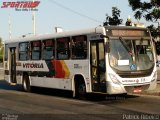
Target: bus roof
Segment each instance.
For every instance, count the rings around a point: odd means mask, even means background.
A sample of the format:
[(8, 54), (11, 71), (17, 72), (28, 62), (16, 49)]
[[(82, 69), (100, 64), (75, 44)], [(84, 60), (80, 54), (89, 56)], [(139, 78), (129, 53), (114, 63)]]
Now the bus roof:
[[(88, 29), (77, 30), (67, 31), (62, 32), (58, 33), (53, 33), (41, 35), (35, 35), (34, 37), (34, 35), (26, 37), (20, 37), (18, 38), (5, 40), (5, 44), (12, 43), (20, 42), (24, 42), (38, 40), (50, 39), (54, 38), (67, 37), (71, 36), (82, 35), (94, 33), (103, 33), (104, 27), (104, 26), (100, 26), (96, 27)], [(132, 27), (126, 26), (105, 26), (106, 30), (107, 29), (138, 29), (145, 30), (145, 28)]]
[[(41, 35), (34, 35), (36, 36), (32, 35), (27, 37), (20, 37), (15, 39), (11, 39), (5, 40), (6, 45), (8, 43), (23, 42), (21, 41), (25, 42), (28, 41), (41, 40), (54, 38), (65, 37), (80, 35), (88, 34), (93, 33), (95, 33), (96, 29), (95, 31), (96, 28), (92, 28), (88, 29), (76, 30), (69, 31), (66, 31), (58, 33), (54, 33)], [(97, 27), (98, 31), (98, 32), (102, 32), (103, 27)]]

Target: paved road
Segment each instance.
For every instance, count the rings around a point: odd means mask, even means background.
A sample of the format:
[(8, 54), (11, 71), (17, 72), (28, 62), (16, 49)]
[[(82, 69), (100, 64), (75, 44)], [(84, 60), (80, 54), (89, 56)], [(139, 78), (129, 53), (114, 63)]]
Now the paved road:
[(160, 120), (160, 97), (154, 96), (145, 96), (141, 95), (141, 96), (136, 95), (120, 96), (109, 96), (105, 97), (97, 96), (92, 96), (86, 100), (77, 100), (70, 97), (68, 92), (52, 90), (50, 89), (44, 89), (36, 88), (33, 93), (29, 93), (23, 92), (21, 86), (12, 86), (8, 85), (5, 81), (1, 80), (0, 83), (0, 118), (12, 118), (20, 120), (29, 119), (33, 120), (46, 119), (53, 120), (51, 119), (66, 120), (82, 120), (80, 119), (86, 120), (90, 119), (97, 120), (101, 120), (112, 119), (116, 120), (127, 119), (135, 117), (139, 118), (136, 120), (141, 120), (143, 116), (147, 118), (152, 116), (155, 119)]
[(136, 117), (136, 116), (140, 118), (145, 116), (150, 117), (153, 115), (154, 119), (160, 120), (160, 97), (142, 96), (129, 95), (125, 97), (126, 96), (109, 96), (104, 98), (99, 96), (98, 97), (100, 98), (91, 97), (87, 100), (77, 100), (72, 98), (67, 95), (64, 93), (68, 94), (69, 93), (63, 91), (63, 92), (59, 91), (60, 93), (58, 94), (54, 90), (45, 89), (48, 92), (43, 92), (44, 89), (39, 89), (37, 92), (35, 89), (35, 93), (29, 93), (23, 92), (23, 91), (20, 86), (10, 86), (4, 81), (0, 81), (0, 113), (2, 118), (5, 117), (18, 117), (20, 119), (32, 119), (32, 117), (37, 119), (37, 120), (41, 118), (42, 119), (46, 118), (50, 119), (53, 118), (67, 120), (74, 119), (79, 120), (83, 118), (83, 120), (93, 119), (96, 120), (103, 120), (110, 119), (119, 120), (124, 119), (128, 117), (131, 115), (130, 117)]

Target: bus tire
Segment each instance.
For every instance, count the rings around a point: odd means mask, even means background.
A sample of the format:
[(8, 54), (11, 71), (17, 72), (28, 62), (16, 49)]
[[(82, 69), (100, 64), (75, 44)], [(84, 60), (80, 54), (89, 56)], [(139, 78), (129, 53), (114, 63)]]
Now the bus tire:
[(31, 92), (31, 88), (29, 79), (28, 75), (24, 75), (23, 80), (23, 84), (22, 82), (24, 91), (29, 92)]
[(84, 80), (75, 80), (75, 97), (78, 99), (86, 99), (86, 88)]

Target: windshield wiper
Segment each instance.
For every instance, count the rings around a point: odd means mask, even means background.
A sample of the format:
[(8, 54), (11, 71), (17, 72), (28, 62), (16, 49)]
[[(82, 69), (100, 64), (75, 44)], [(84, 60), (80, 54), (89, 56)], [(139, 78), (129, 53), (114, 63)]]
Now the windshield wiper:
[(122, 37), (119, 37), (120, 42), (121, 42), (124, 47), (128, 52), (130, 55), (131, 52), (129, 47), (125, 41), (123, 41)]

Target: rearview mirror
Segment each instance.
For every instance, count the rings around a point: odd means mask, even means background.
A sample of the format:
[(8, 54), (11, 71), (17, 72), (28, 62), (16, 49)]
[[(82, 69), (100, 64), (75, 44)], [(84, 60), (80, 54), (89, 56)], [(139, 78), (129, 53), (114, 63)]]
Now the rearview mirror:
[(110, 47), (109, 42), (106, 42), (106, 44), (105, 49), (108, 54), (110, 51)]

